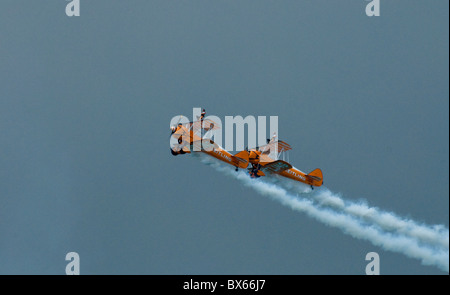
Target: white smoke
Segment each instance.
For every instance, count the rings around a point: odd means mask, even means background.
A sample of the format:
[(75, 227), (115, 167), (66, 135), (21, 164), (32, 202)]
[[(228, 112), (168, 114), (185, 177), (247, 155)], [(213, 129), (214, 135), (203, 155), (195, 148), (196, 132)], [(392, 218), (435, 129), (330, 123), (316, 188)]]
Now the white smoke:
[(277, 177), (272, 178), (264, 177), (253, 179), (243, 172), (235, 172), (232, 168), (222, 165), (216, 160), (200, 155), (202, 162), (211, 166), (217, 170), (240, 181), (245, 185), (254, 189), (261, 194), (267, 196), (296, 211), (302, 212), (315, 219), (329, 226), (339, 228), (345, 233), (359, 239), (366, 240), (386, 250), (402, 253), (406, 256), (420, 260), (425, 265), (434, 265), (445, 271), (449, 272), (449, 230), (442, 225), (431, 226), (418, 223), (409, 219), (402, 218), (393, 213), (383, 211), (375, 207), (369, 207), (365, 202), (357, 203), (345, 200), (340, 196), (325, 188), (318, 189), (311, 193), (311, 189), (307, 186)]
[(313, 197), (321, 203), (321, 204), (330, 206), (346, 213), (360, 218), (376, 225), (387, 231), (394, 231), (399, 233), (426, 243), (442, 247), (448, 250), (449, 246), (449, 230), (441, 225), (437, 225), (431, 226), (417, 223), (417, 222), (410, 219), (402, 218), (391, 212), (387, 212), (375, 207), (369, 207), (363, 200), (359, 203), (344, 200), (338, 195), (325, 188)]

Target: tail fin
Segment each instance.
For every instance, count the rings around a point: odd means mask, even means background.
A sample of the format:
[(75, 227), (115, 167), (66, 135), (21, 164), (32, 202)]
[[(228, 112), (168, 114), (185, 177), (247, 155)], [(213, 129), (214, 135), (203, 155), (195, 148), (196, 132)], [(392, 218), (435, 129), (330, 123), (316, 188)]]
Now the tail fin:
[(242, 151), (236, 154), (237, 155), (232, 156), (233, 163), (239, 168), (247, 168), (249, 161), (248, 151)]
[(312, 180), (312, 185), (317, 186), (321, 186), (323, 183), (323, 175), (321, 169), (318, 168), (312, 171), (308, 174), (307, 173), (307, 177), (311, 182)]

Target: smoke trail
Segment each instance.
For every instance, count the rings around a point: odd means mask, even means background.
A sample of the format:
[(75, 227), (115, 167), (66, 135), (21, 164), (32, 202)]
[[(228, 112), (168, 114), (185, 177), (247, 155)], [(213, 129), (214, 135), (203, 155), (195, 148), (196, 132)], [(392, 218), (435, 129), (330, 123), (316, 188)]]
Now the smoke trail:
[(313, 194), (313, 198), (304, 198), (308, 189), (275, 178), (271, 183), (263, 178), (257, 179), (252, 179), (242, 172), (236, 172), (228, 167), (223, 166), (214, 160), (200, 156), (202, 162), (229, 176), (234, 177), (245, 185), (254, 189), (259, 193), (267, 196), (294, 210), (301, 212), (329, 226), (339, 228), (345, 233), (359, 239), (366, 240), (386, 250), (402, 253), (409, 257), (418, 259), (425, 265), (434, 265), (445, 271), (449, 271), (448, 229), (441, 226), (430, 227), (425, 225), (421, 225), (411, 220), (401, 218), (392, 213), (384, 212), (376, 208), (347, 201), (325, 189)]
[(448, 252), (449, 244), (449, 230), (442, 225), (438, 225), (430, 226), (418, 223), (412, 220), (400, 217), (391, 212), (386, 212), (376, 207), (369, 207), (366, 201), (354, 202), (343, 199), (340, 194), (334, 193), (326, 188), (317, 189), (312, 192), (306, 185), (275, 177), (275, 181), (270, 181), (284, 187), (291, 193), (309, 198), (313, 198), (318, 201), (320, 206), (328, 206), (364, 220), (365, 221), (378, 226), (387, 231), (393, 231), (416, 239), (420, 242), (425, 242), (429, 244), (434, 244), (438, 246), (445, 247)]
[(419, 241), (443, 247), (448, 250), (449, 246), (449, 230), (442, 225), (437, 225), (431, 226), (420, 224), (413, 220), (402, 218), (391, 212), (387, 212), (375, 207), (370, 207), (363, 201), (358, 203), (345, 200), (340, 196), (332, 193), (332, 192), (325, 188), (314, 196), (322, 205), (327, 205), (343, 211), (347, 213), (373, 223), (388, 231), (396, 231), (396, 232), (416, 239)]

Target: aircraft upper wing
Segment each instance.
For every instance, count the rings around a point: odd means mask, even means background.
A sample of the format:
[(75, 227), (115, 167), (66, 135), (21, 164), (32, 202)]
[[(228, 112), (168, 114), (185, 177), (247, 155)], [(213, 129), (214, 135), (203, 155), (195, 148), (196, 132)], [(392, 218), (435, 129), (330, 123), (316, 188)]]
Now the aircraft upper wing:
[(203, 119), (205, 120), (200, 120), (188, 123), (191, 124), (188, 126), (194, 128), (194, 130), (201, 130), (202, 128), (202, 121), (203, 123), (203, 129), (208, 130), (216, 130), (220, 129), (220, 125), (210, 119)]
[(281, 141), (275, 141), (274, 142), (270, 142), (270, 143), (259, 147), (259, 150), (263, 153), (269, 153), (272, 151), (276, 150), (278, 153), (287, 151), (292, 149), (290, 145), (285, 142)]
[(267, 155), (265, 154), (261, 154), (259, 158), (260, 160), (261, 165), (267, 165), (267, 164), (275, 161), (277, 160), (273, 159)]

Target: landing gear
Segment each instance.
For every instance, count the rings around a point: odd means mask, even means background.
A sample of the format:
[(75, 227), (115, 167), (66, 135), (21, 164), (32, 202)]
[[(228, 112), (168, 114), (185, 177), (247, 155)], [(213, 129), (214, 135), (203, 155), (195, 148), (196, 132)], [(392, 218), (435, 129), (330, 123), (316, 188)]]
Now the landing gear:
[(239, 168), (237, 167), (236, 166), (235, 171), (238, 172)]
[(171, 154), (174, 156), (176, 156), (180, 154), (186, 154), (186, 152), (182, 149), (181, 149), (177, 152), (172, 149), (169, 150), (171, 150)]
[(314, 190), (314, 187), (311, 185), (310, 185), (312, 190)]

